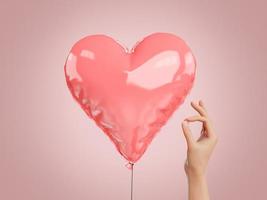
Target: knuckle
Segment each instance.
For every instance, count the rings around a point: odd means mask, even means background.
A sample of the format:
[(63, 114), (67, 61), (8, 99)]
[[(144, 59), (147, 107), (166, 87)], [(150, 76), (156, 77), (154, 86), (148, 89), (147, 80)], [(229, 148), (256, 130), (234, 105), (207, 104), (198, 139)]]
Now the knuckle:
[(209, 122), (208, 118), (204, 117), (202, 117), (203, 122), (207, 124), (208, 122), (209, 124)]
[(188, 149), (190, 153), (191, 152), (194, 152), (195, 151), (197, 147), (194, 143), (195, 142), (191, 142)]

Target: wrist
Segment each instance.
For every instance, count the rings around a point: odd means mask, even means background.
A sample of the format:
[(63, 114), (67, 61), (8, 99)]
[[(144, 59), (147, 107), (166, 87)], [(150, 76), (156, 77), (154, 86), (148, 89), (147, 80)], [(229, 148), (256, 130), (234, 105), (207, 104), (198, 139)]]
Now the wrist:
[(205, 170), (204, 170), (197, 168), (192, 168), (188, 167), (186, 170), (186, 174), (189, 180), (190, 179), (200, 179), (205, 178)]
[(206, 178), (204, 177), (206, 177), (204, 173), (187, 173), (187, 176), (188, 180), (202, 180)]
[(189, 195), (189, 199), (191, 200), (195, 199), (202, 200), (209, 200), (209, 196), (208, 191), (207, 181), (204, 173), (197, 173), (189, 172), (187, 175), (188, 181)]

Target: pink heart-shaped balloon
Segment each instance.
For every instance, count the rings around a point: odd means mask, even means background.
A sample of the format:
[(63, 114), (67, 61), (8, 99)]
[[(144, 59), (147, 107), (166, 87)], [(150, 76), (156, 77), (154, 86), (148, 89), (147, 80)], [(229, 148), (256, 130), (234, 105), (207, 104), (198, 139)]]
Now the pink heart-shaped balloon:
[(129, 162), (134, 163), (142, 156), (156, 134), (167, 121), (175, 110), (183, 103), (184, 99), (191, 89), (194, 81), (196, 65), (194, 57), (190, 49), (182, 39), (172, 34), (166, 33), (155, 33), (145, 38), (140, 42), (129, 52), (122, 46), (111, 38), (103, 35), (96, 35), (88, 36), (80, 40), (72, 47), (65, 64), (65, 75), (68, 87), (72, 95), (89, 117), (93, 119), (96, 123), (112, 141), (121, 155), (125, 157)]

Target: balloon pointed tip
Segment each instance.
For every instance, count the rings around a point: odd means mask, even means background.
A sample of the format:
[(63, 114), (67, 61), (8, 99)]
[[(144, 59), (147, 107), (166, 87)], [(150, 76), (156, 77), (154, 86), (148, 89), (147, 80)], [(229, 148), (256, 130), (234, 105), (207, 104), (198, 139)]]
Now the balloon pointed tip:
[(130, 170), (134, 169), (133, 168), (134, 163), (128, 162), (125, 166)]

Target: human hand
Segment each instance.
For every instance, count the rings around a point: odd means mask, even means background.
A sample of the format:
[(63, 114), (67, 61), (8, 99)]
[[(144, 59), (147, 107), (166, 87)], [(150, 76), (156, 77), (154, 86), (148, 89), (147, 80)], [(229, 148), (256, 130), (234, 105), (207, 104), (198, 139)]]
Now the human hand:
[[(218, 140), (213, 129), (211, 122), (208, 116), (207, 111), (202, 101), (197, 102), (191, 102), (191, 106), (199, 113), (199, 115), (188, 117), (182, 122), (182, 127), (184, 135), (186, 139), (188, 149), (187, 150), (187, 158), (184, 166), (187, 176), (202, 176), (205, 174), (206, 168), (208, 164), (209, 159)], [(202, 123), (202, 130), (199, 137), (196, 141), (193, 137), (189, 127), (189, 123), (198, 121)]]

